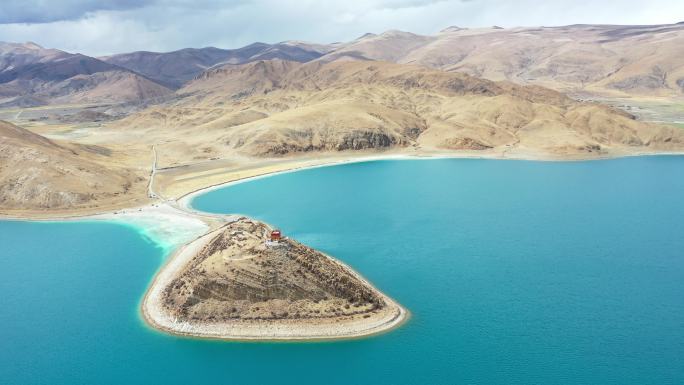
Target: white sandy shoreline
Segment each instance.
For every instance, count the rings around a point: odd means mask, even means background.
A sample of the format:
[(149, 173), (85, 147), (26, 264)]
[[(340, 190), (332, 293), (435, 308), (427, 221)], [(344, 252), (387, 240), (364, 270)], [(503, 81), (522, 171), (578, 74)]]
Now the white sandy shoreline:
[(385, 154), (328, 161), (317, 164), (302, 166), (297, 166), (286, 169), (219, 183), (200, 188), (179, 196), (176, 200), (178, 207), (186, 211), (207, 214), (201, 211), (195, 210), (191, 205), (192, 200), (198, 196), (222, 188), (268, 177), (312, 169), (348, 164), (388, 160), (426, 160), (449, 159), (462, 159), (526, 161), (541, 162), (579, 162), (609, 160), (624, 158), (660, 156), (684, 156), (684, 152), (644, 152), (639, 153), (599, 156), (592, 156), (584, 158), (558, 158), (526, 156), (522, 157), (506, 157), (499, 154), (450, 154), (446, 153), (428, 154)]
[(118, 223), (131, 226), (144, 235), (163, 247), (175, 248), (202, 234), (207, 232), (214, 223), (219, 223), (225, 220), (223, 216), (214, 216), (209, 213), (205, 216), (186, 212), (167, 203), (157, 203), (148, 205), (98, 214), (43, 218), (0, 217), (4, 221), (62, 222), (103, 222)]

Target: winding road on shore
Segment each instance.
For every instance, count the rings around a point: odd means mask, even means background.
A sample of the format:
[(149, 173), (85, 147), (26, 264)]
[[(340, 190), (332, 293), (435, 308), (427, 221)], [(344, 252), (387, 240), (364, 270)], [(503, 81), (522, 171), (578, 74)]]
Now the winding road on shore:
[(153, 160), (151, 169), (150, 178), (148, 184), (148, 197), (154, 199), (161, 199), (161, 197), (156, 193), (153, 190), (154, 177), (155, 177), (157, 169), (158, 155), (156, 149), (156, 144), (152, 145)]

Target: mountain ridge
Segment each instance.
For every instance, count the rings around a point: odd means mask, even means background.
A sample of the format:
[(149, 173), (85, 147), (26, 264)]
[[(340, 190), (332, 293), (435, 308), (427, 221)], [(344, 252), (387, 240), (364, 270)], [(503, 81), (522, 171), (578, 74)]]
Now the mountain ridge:
[(550, 154), (605, 154), (630, 148), (681, 148), (684, 144), (684, 132), (639, 121), (626, 112), (595, 103), (578, 102), (556, 91), (537, 86), (522, 86), (506, 81), (496, 82), (460, 73), (448, 72), (418, 66), (381, 62), (344, 61), (300, 63), (273, 60), (217, 67), (190, 82), (178, 91), (179, 98), (169, 105), (152, 107), (112, 124), (115, 128), (160, 141), (170, 135), (188, 135), (188, 140), (166, 144), (161, 152), (160, 163), (165, 167), (229, 156), (269, 157), (321, 152), (400, 149), (413, 147), (434, 150), (462, 150), (466, 151), (532, 149)]
[(172, 93), (170, 89), (142, 75), (124, 68), (81, 54), (74, 54), (54, 49), (45, 49), (34, 43), (21, 44), (11, 43), (0, 43), (0, 106), (15, 106), (30, 107), (58, 103), (73, 104), (95, 102), (117, 103), (138, 102), (163, 97)]
[[(567, 93), (595, 95), (601, 97), (684, 97), (684, 56), (677, 54), (684, 41), (684, 24), (636, 25), (581, 24), (553, 27), (477, 28), (448, 27), (433, 35), (423, 35), (391, 29), (380, 34), (368, 33), (348, 42), (328, 44), (287, 41), (272, 44), (256, 42), (233, 50), (213, 47), (187, 48), (169, 52), (138, 51), (94, 58), (53, 49), (45, 49), (34, 43), (0, 43), (0, 106), (50, 104), (51, 95), (60, 95), (59, 102), (103, 101), (108, 103), (125, 102), (140, 102), (141, 97), (157, 98), (169, 95), (204, 72), (225, 64), (243, 64), (259, 60), (278, 59), (301, 62), (366, 61), (387, 61), (402, 64), (415, 64), (452, 72), (459, 72), (496, 81), (507, 80), (521, 84), (535, 84)], [(95, 73), (119, 72), (118, 78), (123, 79), (122, 72), (133, 78), (118, 89), (111, 80), (112, 93), (96, 91), (97, 97), (88, 97), (87, 90), (75, 91), (104, 82), (104, 76), (86, 81), (79, 78), (75, 84), (51, 84), (66, 80), (61, 72), (66, 68), (72, 71), (71, 75), (85, 77)], [(139, 84), (132, 88), (149, 90), (141, 93), (126, 93), (123, 89), (131, 88), (131, 84)], [(50, 78), (47, 83), (41, 76)]]
[[(388, 34), (380, 41), (365, 39), (352, 41), (316, 60), (327, 61), (360, 59), (365, 60), (390, 61), (405, 64), (417, 64), (448, 71), (456, 71), (493, 80), (508, 80), (523, 84), (536, 84), (566, 92), (586, 91), (598, 94), (620, 96), (684, 96), (684, 57), (677, 52), (684, 42), (684, 25), (679, 24), (636, 26), (608, 25), (577, 25), (554, 27), (478, 28), (472, 29), (448, 28), (435, 35), (422, 35), (406, 40), (408, 35), (392, 36)], [(665, 83), (658, 80), (665, 76)]]
[(198, 48), (189, 48), (168, 52), (154, 52), (140, 51), (107, 56), (102, 58), (105, 62), (116, 64), (145, 75), (175, 89), (180, 88), (183, 84), (197, 76), (202, 72), (214, 66), (224, 64), (243, 64), (251, 61), (277, 58), (303, 62), (312, 60), (321, 56), (327, 51), (326, 46), (293, 41), (286, 41), (281, 43), (271, 44), (256, 42), (237, 49), (223, 49), (212, 47)]

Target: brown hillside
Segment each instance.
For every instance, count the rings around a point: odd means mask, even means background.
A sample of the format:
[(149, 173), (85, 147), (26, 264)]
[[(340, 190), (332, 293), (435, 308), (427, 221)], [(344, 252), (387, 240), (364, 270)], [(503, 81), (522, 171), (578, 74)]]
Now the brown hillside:
[(115, 127), (144, 131), (147, 139), (155, 141), (181, 136), (186, 139), (166, 144), (160, 160), (163, 165), (176, 165), (200, 160), (238, 155), (264, 157), (320, 151), (373, 150), (411, 147), (436, 150), (528, 149), (552, 155), (681, 149), (684, 138), (682, 131), (637, 121), (629, 114), (601, 105), (574, 101), (557, 92), (537, 86), (520, 86), (507, 82), (494, 82), (459, 73), (445, 72), (422, 67), (376, 62), (297, 63), (280, 61), (261, 61), (240, 66), (225, 66), (209, 71), (179, 91), (183, 98), (172, 105), (151, 108), (117, 123)]
[(119, 164), (124, 154), (114, 153), (103, 147), (58, 143), (6, 122), (0, 121), (0, 206), (2, 210), (10, 213), (14, 210), (55, 210), (71, 208), (88, 208), (104, 202), (117, 204), (132, 200), (144, 196), (146, 183), (145, 173), (126, 168)]

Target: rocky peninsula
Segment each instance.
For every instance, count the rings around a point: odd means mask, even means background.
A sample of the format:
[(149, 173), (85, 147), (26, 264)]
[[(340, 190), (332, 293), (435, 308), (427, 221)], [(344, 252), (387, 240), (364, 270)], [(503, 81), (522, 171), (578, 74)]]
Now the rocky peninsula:
[(382, 293), (350, 268), (333, 258), (288, 238), (273, 242), (270, 238), (272, 229), (266, 224), (244, 217), (240, 217), (200, 237), (179, 250), (159, 272), (144, 299), (143, 312), (146, 321), (154, 327), (174, 334), (223, 339), (252, 339), (271, 340), (351, 338), (378, 333), (399, 325), (407, 317), (407, 312), (393, 300)]

